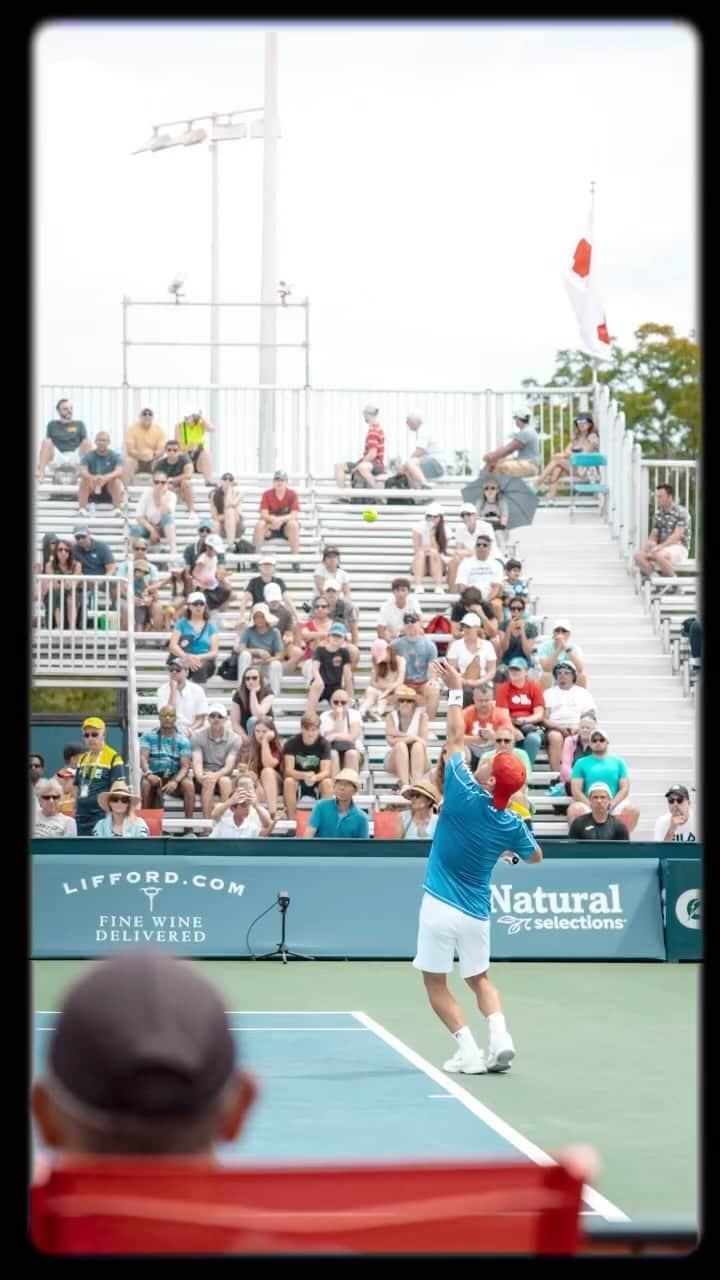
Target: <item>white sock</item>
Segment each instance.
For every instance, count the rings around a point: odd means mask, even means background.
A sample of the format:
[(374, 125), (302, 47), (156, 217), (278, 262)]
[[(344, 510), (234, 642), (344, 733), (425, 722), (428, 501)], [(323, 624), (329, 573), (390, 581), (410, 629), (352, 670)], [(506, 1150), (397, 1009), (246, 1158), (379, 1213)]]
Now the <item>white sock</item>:
[(501, 1012), (497, 1012), (488, 1016), (487, 1023), (488, 1021), (489, 1035), (491, 1043), (501, 1035), (507, 1034), (507, 1029), (504, 1016)]
[(459, 1048), (466, 1052), (478, 1052), (478, 1046), (469, 1027), (466, 1024), (453, 1034), (458, 1044)]

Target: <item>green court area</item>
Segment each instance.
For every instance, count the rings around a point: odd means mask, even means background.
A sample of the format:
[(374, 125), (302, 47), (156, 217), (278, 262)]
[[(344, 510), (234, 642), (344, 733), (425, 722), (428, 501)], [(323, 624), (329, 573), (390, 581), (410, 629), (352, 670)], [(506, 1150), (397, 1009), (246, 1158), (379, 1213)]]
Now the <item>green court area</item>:
[[(511, 1070), (501, 1075), (447, 1076), (440, 1069), (454, 1045), (427, 1005), (420, 976), (408, 962), (265, 962), (194, 961), (222, 990), (243, 1057), (266, 1086), (237, 1157), (258, 1160), (400, 1157), (432, 1153), (438, 1157), (553, 1152), (572, 1142), (590, 1142), (600, 1152), (604, 1171), (594, 1186), (600, 1198), (587, 1209), (612, 1218), (614, 1209), (634, 1220), (693, 1221), (697, 1218), (699, 966), (639, 963), (496, 963), (490, 971), (501, 993), (518, 1054)], [(34, 961), (35, 1065), (39, 1066), (66, 985), (91, 961)], [(456, 974), (451, 983), (483, 1045), (484, 1028), (466, 987)]]

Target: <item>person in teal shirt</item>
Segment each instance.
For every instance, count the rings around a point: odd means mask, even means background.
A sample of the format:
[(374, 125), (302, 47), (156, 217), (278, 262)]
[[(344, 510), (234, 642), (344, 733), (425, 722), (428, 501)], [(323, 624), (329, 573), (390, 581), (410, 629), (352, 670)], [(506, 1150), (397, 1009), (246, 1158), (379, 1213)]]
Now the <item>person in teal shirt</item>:
[(627, 766), (623, 758), (608, 754), (609, 741), (604, 730), (595, 725), (589, 737), (590, 754), (580, 757), (573, 766), (570, 778), (572, 803), (568, 807), (567, 816), (568, 824), (576, 818), (585, 815), (592, 810), (587, 798), (591, 785), (600, 782), (605, 783), (610, 789), (612, 797), (609, 812), (617, 816), (622, 813), (628, 830), (632, 832), (639, 819), (639, 809), (629, 804), (627, 799), (630, 788)]
[(369, 837), (369, 824), (366, 814), (354, 803), (354, 797), (359, 789), (360, 780), (357, 772), (351, 769), (342, 769), (334, 779), (335, 798), (321, 800), (316, 803), (310, 815), (304, 838), (349, 838), (364, 839)]

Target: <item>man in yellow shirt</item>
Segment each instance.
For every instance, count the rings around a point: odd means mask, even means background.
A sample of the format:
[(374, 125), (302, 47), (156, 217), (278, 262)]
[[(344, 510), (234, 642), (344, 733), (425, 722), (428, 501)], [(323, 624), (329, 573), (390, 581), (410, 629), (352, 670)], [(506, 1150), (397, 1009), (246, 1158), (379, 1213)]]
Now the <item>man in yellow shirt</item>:
[(125, 461), (123, 477), (126, 486), (130, 484), (137, 472), (151, 472), (153, 464), (164, 454), (166, 438), (165, 430), (154, 420), (153, 410), (144, 407), (135, 422), (127, 427), (125, 433)]
[(204, 476), (207, 487), (214, 487), (215, 482), (212, 475), (212, 460), (206, 442), (206, 432), (214, 432), (216, 428), (209, 420), (205, 419), (201, 411), (193, 411), (187, 413), (177, 425), (175, 431), (175, 438), (179, 443), (183, 452), (191, 458), (195, 471)]

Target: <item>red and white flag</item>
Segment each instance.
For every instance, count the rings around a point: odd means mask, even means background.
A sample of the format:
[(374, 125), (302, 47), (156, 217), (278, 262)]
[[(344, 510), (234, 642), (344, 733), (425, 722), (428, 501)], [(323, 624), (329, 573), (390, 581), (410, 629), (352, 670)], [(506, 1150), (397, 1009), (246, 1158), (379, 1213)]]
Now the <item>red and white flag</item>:
[(611, 360), (611, 339), (607, 328), (605, 312), (597, 291), (597, 277), (594, 267), (593, 213), (591, 207), (588, 212), (585, 234), (577, 242), (570, 268), (564, 275), (564, 282), (577, 317), (581, 338), (580, 349), (597, 359)]

